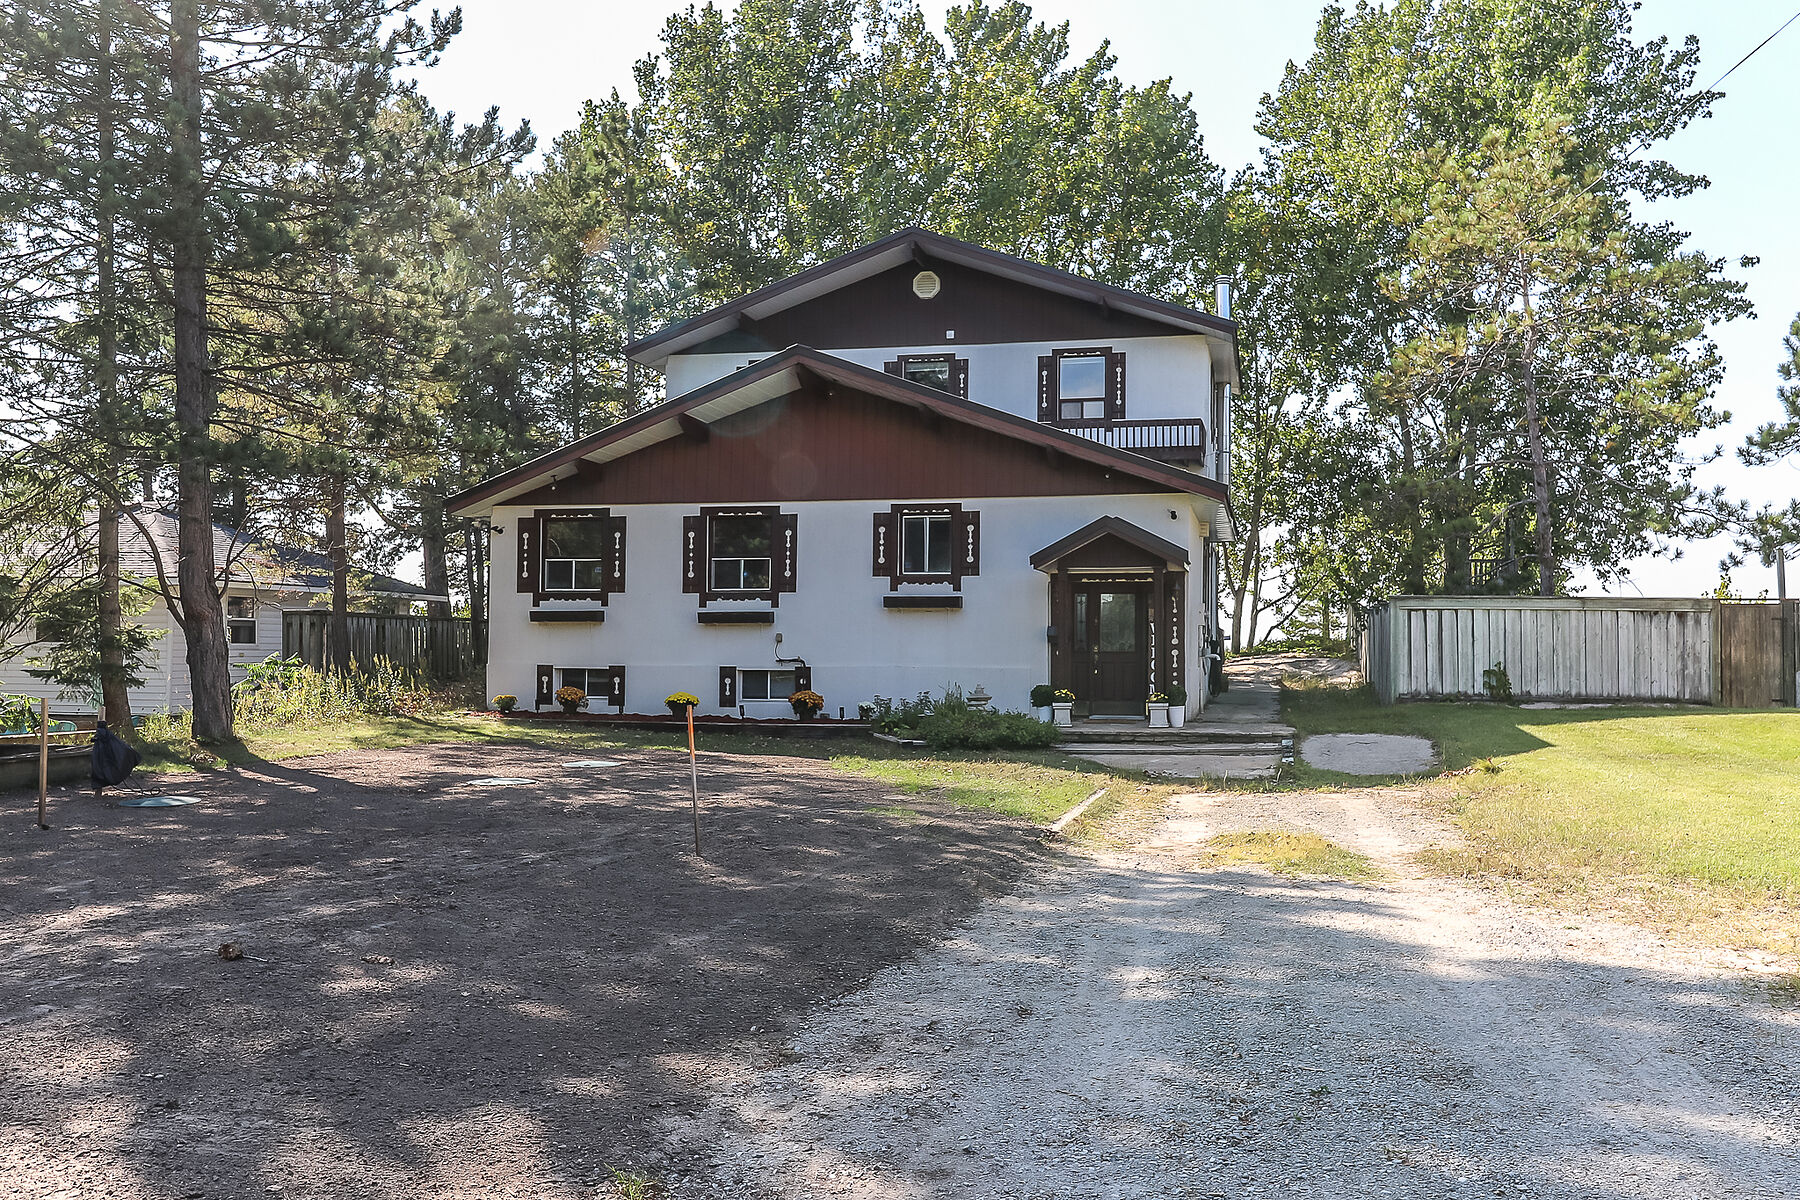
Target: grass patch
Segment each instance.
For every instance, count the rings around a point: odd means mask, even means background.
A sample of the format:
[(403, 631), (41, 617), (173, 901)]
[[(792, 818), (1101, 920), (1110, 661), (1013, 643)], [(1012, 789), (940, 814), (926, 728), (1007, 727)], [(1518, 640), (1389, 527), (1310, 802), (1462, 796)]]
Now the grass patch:
[[(1429, 790), (1467, 835), (1468, 846), (1426, 855), (1426, 865), (1448, 875), (1512, 884), (1537, 899), (1572, 909), (1620, 911), (1666, 929), (1687, 930), (1721, 943), (1758, 945), (1784, 953), (1800, 952), (1800, 712), (1672, 707), (1533, 709), (1489, 703), (1416, 703), (1378, 707), (1367, 689), (1284, 686), (1284, 713), (1302, 734), (1337, 732), (1409, 733), (1431, 738), (1449, 774)], [(1300, 772), (1302, 782), (1321, 783), (1319, 773)]]
[[(1102, 787), (1132, 795), (1140, 786), (1139, 780), (1051, 755), (1036, 759), (1017, 756), (934, 754), (923, 757), (871, 754), (859, 746), (855, 753), (831, 753), (824, 757), (830, 766), (845, 773), (882, 782), (902, 792), (966, 806), (986, 809), (1039, 824), (1049, 823)], [(1098, 828), (1092, 809), (1078, 824)]]
[(1339, 846), (1316, 834), (1279, 831), (1245, 831), (1214, 836), (1206, 844), (1208, 855), (1215, 863), (1258, 864), (1282, 875), (1332, 878), (1357, 881), (1380, 878), (1381, 872), (1369, 858)]

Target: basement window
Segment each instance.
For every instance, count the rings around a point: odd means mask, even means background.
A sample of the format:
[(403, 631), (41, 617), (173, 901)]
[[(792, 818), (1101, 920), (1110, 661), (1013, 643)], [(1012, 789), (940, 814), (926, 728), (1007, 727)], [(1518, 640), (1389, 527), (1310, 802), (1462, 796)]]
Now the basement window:
[(739, 697), (742, 702), (761, 701), (786, 701), (798, 690), (795, 671), (790, 670), (742, 670), (740, 674)]

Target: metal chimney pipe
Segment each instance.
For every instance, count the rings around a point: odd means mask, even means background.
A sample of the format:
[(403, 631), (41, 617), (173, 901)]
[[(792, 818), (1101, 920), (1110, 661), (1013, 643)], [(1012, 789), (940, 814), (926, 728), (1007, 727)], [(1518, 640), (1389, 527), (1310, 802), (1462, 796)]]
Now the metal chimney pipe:
[(1232, 319), (1232, 282), (1230, 277), (1221, 275), (1215, 280), (1215, 305), (1216, 315), (1223, 319)]

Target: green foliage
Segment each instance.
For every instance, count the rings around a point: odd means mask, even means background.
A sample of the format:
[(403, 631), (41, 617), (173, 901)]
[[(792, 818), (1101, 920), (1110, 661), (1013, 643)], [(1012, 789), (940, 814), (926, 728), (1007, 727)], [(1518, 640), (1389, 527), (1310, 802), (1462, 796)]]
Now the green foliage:
[[(122, 688), (142, 687), (144, 661), (164, 632), (124, 621), (110, 640), (116, 652), (109, 665), (106, 651), (108, 639), (102, 629), (99, 615), (100, 585), (94, 580), (58, 593), (38, 609), (37, 636), (48, 645), (28, 660), (27, 674), (58, 685), (60, 696), (100, 707), (108, 672)], [(138, 612), (149, 606), (148, 596), (134, 590), (125, 594), (135, 599)]]
[(1167, 702), (1174, 706), (1185, 706), (1187, 702), (1187, 693), (1182, 685), (1177, 684), (1171, 686), (1166, 690)]
[(1514, 701), (1514, 694), (1509, 675), (1503, 663), (1497, 662), (1491, 667), (1483, 670), (1483, 687), (1489, 698), (1499, 703), (1509, 704)]
[(273, 657), (248, 667), (246, 678), (233, 687), (236, 720), (247, 728), (273, 728), (310, 725), (362, 716), (414, 716), (431, 710), (432, 697), (415, 676), (396, 667), (384, 658), (377, 658), (366, 671), (342, 673), (316, 671), (295, 658)]
[(1055, 726), (1020, 713), (999, 711), (971, 706), (958, 688), (951, 687), (939, 699), (926, 692), (899, 704), (877, 696), (870, 721), (877, 732), (908, 740), (922, 740), (935, 749), (1040, 749), (1052, 746), (1060, 739)]
[(1277, 654), (1294, 654), (1334, 658), (1345, 658), (1350, 656), (1353, 648), (1348, 640), (1337, 638), (1326, 638), (1315, 632), (1277, 639), (1266, 639), (1253, 646), (1234, 652), (1232, 657), (1248, 657)]
[(1041, 708), (1050, 707), (1055, 701), (1055, 689), (1049, 684), (1039, 684), (1032, 687), (1029, 698), (1032, 708)]
[(518, 700), (516, 696), (508, 694), (493, 696), (493, 703), (497, 711), (504, 713), (510, 713), (517, 708)]
[(36, 731), (38, 725), (38, 704), (32, 698), (20, 695), (0, 694), (0, 733), (19, 733)]

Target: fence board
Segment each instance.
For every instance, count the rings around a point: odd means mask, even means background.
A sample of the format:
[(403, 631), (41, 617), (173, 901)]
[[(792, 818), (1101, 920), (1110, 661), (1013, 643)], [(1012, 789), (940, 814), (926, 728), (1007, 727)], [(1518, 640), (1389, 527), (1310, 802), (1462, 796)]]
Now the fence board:
[[(353, 613), (346, 619), (350, 660), (361, 669), (368, 670), (379, 657), (399, 668), (440, 682), (467, 678), (478, 666), (469, 618)], [(283, 657), (296, 657), (313, 668), (321, 670), (332, 657), (330, 638), (330, 614), (317, 609), (283, 612)]]
[(1482, 695), (1484, 672), (1498, 663), (1506, 669), (1516, 695), (1526, 699), (1564, 700), (1709, 702), (1722, 684), (1730, 697), (1723, 702), (1761, 706), (1776, 702), (1794, 703), (1800, 666), (1800, 602), (1778, 605), (1719, 604), (1709, 599), (1649, 599), (1601, 597), (1397, 597), (1367, 614), (1359, 657), (1380, 701)]

